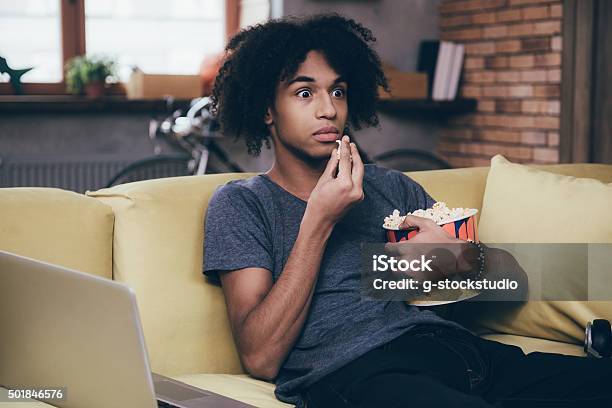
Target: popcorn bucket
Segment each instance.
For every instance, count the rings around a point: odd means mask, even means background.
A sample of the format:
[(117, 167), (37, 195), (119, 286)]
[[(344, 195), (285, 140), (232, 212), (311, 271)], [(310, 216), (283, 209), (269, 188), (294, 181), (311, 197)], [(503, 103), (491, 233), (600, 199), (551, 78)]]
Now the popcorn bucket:
[[(448, 234), (462, 240), (469, 240), (478, 241), (477, 224), (475, 214), (479, 211), (476, 209), (472, 209), (469, 215), (442, 223), (438, 223)], [(387, 233), (387, 241), (392, 243), (399, 242), (411, 239), (419, 232), (417, 227), (401, 230), (384, 227)]]

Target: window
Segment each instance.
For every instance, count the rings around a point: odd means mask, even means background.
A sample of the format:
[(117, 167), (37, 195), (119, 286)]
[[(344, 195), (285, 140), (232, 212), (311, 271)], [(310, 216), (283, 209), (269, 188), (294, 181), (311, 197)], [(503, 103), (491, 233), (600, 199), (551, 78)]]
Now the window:
[(86, 48), (88, 54), (103, 54), (115, 57), (121, 69), (119, 73), (122, 80), (128, 80), (131, 66), (139, 66), (144, 72), (178, 74), (197, 74), (204, 55), (217, 53), (224, 48), (224, 36), (223, 3), (218, 0), (186, 0), (169, 2), (165, 0), (133, 0), (129, 1), (87, 0), (85, 6)]
[[(30, 94), (65, 94), (63, 79), (63, 64), (73, 56), (101, 54), (115, 58), (118, 62), (120, 81), (126, 81), (134, 65), (146, 72), (177, 74), (197, 74), (202, 60), (205, 56), (222, 51), (226, 41), (238, 28), (239, 0), (24, 0), (18, 1), (0, 0), (0, 32), (11, 34), (0, 36), (0, 55), (6, 58), (9, 65), (16, 69), (30, 67), (35, 68), (23, 76), (24, 92)], [(0, 94), (12, 94), (12, 89), (8, 83), (8, 76), (0, 74)]]
[(62, 80), (60, 5), (57, 0), (15, 1), (0, 0), (0, 34), (0, 55), (6, 57), (11, 68), (37, 67), (22, 76), (22, 82), (58, 82)]

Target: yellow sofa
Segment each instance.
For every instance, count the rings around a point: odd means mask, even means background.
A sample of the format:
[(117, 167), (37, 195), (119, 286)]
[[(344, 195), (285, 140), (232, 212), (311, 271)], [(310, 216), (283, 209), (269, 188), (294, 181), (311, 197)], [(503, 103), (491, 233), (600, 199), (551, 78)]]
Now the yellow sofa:
[[(85, 194), (47, 188), (0, 188), (0, 249), (124, 282), (136, 291), (152, 370), (259, 407), (275, 407), (290, 406), (275, 400), (273, 384), (253, 379), (246, 374), (239, 361), (228, 322), (221, 288), (207, 283), (202, 273), (204, 217), (208, 201), (216, 187), (232, 179), (249, 177), (253, 174), (222, 174), (152, 180), (122, 185)], [(406, 173), (425, 187), (432, 196), (453, 206), (481, 208), (488, 167)], [(583, 356), (582, 345), (500, 333), (489, 333), (483, 337), (522, 347), (525, 352), (544, 351)], [(612, 182), (612, 166), (591, 164), (534, 166), (548, 171), (579, 177), (592, 177), (608, 183)], [(46, 406), (42, 402), (30, 406)], [(443, 315), (445, 310), (442, 306), (439, 310)]]

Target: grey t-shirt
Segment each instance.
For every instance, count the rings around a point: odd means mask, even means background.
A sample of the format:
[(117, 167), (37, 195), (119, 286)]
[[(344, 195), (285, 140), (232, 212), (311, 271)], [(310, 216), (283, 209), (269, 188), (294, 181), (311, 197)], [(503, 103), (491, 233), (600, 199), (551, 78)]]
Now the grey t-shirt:
[[(435, 202), (420, 185), (402, 173), (373, 165), (366, 165), (363, 184), (365, 199), (350, 209), (340, 222), (336, 224), (326, 246), (309, 312), (300, 336), (284, 362), (275, 381), (277, 386), (275, 393), (279, 400), (303, 407), (304, 403), (300, 393), (306, 387), (367, 352), (390, 341), (420, 323), (434, 323), (465, 329), (457, 323), (443, 319), (431, 311), (408, 305), (404, 302), (374, 300), (361, 297), (360, 270), (360, 242), (379, 243), (387, 241), (382, 225), (385, 217), (397, 209), (404, 214), (420, 208), (428, 208)], [(232, 181), (217, 189), (209, 203), (205, 225), (204, 272), (212, 281), (217, 281), (216, 271), (234, 270), (249, 267), (260, 267), (271, 271), (274, 283), (282, 272), (297, 237), (307, 203), (282, 188), (266, 175), (261, 174), (248, 179)]]

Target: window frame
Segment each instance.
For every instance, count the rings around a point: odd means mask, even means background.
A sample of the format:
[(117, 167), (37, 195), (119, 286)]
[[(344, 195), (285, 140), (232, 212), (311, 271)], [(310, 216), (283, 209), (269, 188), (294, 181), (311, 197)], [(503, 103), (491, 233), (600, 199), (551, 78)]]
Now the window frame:
[[(85, 55), (86, 51), (85, 8), (85, 0), (60, 0), (60, 8), (61, 39), (62, 55), (62, 67), (70, 59), (77, 56)], [(22, 82), (23, 95), (68, 95), (64, 77), (64, 71), (62, 70), (62, 82), (36, 83)], [(239, 27), (240, 5), (240, 0), (225, 0), (225, 29), (226, 42), (237, 32)], [(108, 93), (111, 95), (125, 95), (125, 89), (121, 83), (111, 85)], [(0, 85), (0, 95), (14, 95), (13, 89), (9, 83), (2, 82)]]

